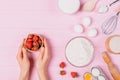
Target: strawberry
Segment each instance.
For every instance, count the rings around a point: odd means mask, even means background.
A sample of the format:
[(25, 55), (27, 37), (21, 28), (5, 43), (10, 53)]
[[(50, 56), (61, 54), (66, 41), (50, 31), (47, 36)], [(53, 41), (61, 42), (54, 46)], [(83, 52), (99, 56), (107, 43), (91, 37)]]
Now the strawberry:
[(39, 43), (36, 41), (34, 41), (33, 44), (33, 46), (39, 46)]
[(33, 47), (32, 49), (33, 51), (37, 51), (39, 49), (37, 47)]
[(29, 34), (28, 37), (29, 38), (33, 38), (34, 35), (33, 34)]
[(27, 41), (32, 41), (32, 38), (27, 38)]
[(71, 72), (71, 77), (73, 78), (77, 78), (78, 77), (78, 73), (76, 72)]
[(31, 49), (33, 45), (32, 46), (32, 41), (26, 41), (26, 47), (29, 49)]
[(66, 75), (66, 71), (65, 70), (61, 70), (60, 73), (60, 75), (63, 75), (61, 76)]
[(42, 40), (40, 38), (38, 41), (39, 44), (42, 44)]
[(64, 68), (66, 66), (65, 62), (61, 62), (59, 66), (61, 67), (59, 68)]
[(34, 35), (33, 37), (33, 41), (38, 41), (39, 40), (39, 36)]

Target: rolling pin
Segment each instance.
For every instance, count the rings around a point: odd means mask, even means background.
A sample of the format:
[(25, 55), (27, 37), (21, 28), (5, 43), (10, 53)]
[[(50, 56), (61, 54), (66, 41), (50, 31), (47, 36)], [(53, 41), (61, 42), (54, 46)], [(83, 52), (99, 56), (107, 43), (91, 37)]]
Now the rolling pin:
[(102, 55), (104, 60), (107, 65), (110, 72), (114, 80), (120, 80), (120, 73), (117, 68), (112, 62), (108, 54), (106, 53), (108, 52), (103, 52)]

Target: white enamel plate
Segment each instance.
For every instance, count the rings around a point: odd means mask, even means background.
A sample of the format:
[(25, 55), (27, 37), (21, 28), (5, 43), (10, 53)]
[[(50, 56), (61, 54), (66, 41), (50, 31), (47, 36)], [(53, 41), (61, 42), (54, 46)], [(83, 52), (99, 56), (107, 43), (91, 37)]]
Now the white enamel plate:
[(65, 52), (67, 60), (70, 61), (68, 62), (74, 66), (79, 67), (83, 67), (88, 65), (92, 60), (94, 53), (94, 48), (91, 42), (87, 39), (83, 37), (78, 37), (71, 39), (68, 43), (66, 47), (66, 52)]

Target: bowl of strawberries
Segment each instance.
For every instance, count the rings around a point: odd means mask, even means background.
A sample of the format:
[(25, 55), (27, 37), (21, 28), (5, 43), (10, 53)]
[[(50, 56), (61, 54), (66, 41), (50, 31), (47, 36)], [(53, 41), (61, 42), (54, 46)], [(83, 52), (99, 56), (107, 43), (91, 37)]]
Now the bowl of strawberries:
[(29, 52), (33, 52), (38, 51), (41, 47), (43, 43), (43, 40), (41, 36), (37, 34), (29, 34), (26, 40), (25, 41), (25, 47)]

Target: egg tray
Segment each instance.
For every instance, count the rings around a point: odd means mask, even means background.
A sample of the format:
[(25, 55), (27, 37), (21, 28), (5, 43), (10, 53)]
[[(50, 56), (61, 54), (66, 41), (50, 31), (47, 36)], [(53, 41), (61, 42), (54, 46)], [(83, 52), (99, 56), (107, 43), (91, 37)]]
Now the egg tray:
[[(103, 72), (99, 67), (92, 67), (90, 72), (86, 72), (84, 75), (84, 80), (103, 80), (108, 80), (104, 73)], [(92, 78), (90, 79), (90, 76), (89, 79), (86, 79), (85, 76), (86, 75), (88, 74), (92, 74), (91, 75)]]

